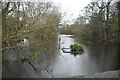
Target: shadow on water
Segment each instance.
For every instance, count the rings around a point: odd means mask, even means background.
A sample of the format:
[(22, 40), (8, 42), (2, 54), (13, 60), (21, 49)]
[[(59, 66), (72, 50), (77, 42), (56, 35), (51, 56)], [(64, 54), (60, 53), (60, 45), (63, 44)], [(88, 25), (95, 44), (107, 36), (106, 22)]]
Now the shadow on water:
[(78, 54), (74, 53), (70, 53), (70, 54), (75, 56), (75, 57), (82, 54), (83, 53), (76, 53)]

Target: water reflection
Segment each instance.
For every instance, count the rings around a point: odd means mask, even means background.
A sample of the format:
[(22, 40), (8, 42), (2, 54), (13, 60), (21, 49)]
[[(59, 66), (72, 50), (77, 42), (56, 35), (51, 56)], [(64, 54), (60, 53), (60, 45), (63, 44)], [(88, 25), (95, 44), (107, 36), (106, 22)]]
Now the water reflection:
[[(113, 44), (96, 44), (88, 45), (84, 44), (85, 48), (84, 49), (84, 53), (82, 54), (78, 54), (78, 55), (67, 53), (63, 53), (63, 50), (62, 52), (61, 48), (67, 47), (68, 49), (71, 44), (83, 44), (78, 41), (76, 41), (75, 36), (71, 35), (58, 35), (60, 36), (57, 36), (61, 38), (60, 42), (60, 50), (59, 48), (53, 50), (55, 51), (47, 51), (43, 54), (40, 54), (35, 60), (31, 62), (35, 67), (38, 71), (35, 71), (32, 66), (29, 65), (31, 64), (25, 63), (23, 64), (15, 62), (15, 59), (18, 57), (26, 56), (32, 54), (33, 54), (34, 50), (31, 48), (26, 48), (18, 51), (12, 50), (10, 50), (6, 52), (8, 56), (8, 60), (4, 61), (3, 64), (3, 77), (14, 77), (21, 78), (19, 77), (26, 78), (39, 78), (44, 77), (48, 78), (55, 77), (59, 78), (64, 77), (76, 76), (81, 75), (92, 74), (94, 73), (118, 69), (118, 46)], [(55, 43), (53, 46), (54, 47), (56, 47)], [(59, 39), (58, 41), (58, 46), (59, 44)], [(48, 69), (45, 69), (46, 68)], [(49, 73), (50, 72), (52, 73)]]
[(82, 55), (84, 53), (70, 53), (70, 54), (75, 56), (75, 57), (79, 55)]
[[(90, 45), (84, 45), (85, 47), (84, 52), (85, 50), (84, 54), (82, 54), (75, 56), (67, 53), (63, 53), (60, 49), (61, 58), (60, 55), (57, 59), (56, 64), (55, 62), (53, 69), (54, 67), (54, 76), (57, 77), (75, 76), (80, 75), (93, 74), (93, 73), (106, 71), (118, 69), (118, 62), (117, 64), (118, 59), (117, 54), (118, 56), (118, 49), (117, 45), (111, 44), (94, 44)], [(61, 44), (61, 47), (68, 47), (72, 44), (76, 43), (77, 45), (77, 43), (82, 44), (78, 42), (73, 38), (72, 39), (71, 35), (60, 35), (61, 39), (64, 44)]]

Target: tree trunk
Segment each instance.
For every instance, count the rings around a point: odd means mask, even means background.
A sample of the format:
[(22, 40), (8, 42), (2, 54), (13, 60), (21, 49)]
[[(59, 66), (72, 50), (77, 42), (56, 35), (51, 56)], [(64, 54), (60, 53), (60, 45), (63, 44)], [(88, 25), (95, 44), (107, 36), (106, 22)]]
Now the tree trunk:
[(116, 4), (118, 4), (118, 40), (120, 43), (120, 1)]
[(109, 40), (110, 34), (109, 29), (110, 31), (109, 19), (109, 7), (111, 2), (107, 2), (106, 11), (107, 12), (106, 15), (106, 29), (105, 27), (106, 31), (106, 40)]

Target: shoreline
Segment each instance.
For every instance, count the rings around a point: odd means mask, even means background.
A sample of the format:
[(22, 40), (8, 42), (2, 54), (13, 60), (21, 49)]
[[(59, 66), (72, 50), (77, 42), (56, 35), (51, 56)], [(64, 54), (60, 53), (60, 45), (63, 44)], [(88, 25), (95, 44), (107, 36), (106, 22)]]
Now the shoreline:
[(120, 70), (115, 70), (113, 71), (109, 71), (98, 73), (93, 74), (89, 75), (84, 75), (69, 77), (72, 78), (119, 78), (119, 76)]

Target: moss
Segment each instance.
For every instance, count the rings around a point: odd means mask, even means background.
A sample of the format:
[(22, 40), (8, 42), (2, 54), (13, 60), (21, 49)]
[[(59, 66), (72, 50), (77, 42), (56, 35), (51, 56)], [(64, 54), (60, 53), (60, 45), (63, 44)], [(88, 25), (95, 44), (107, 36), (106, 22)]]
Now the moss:
[(83, 45), (78, 44), (74, 44), (70, 46), (72, 52), (73, 51), (83, 51)]

